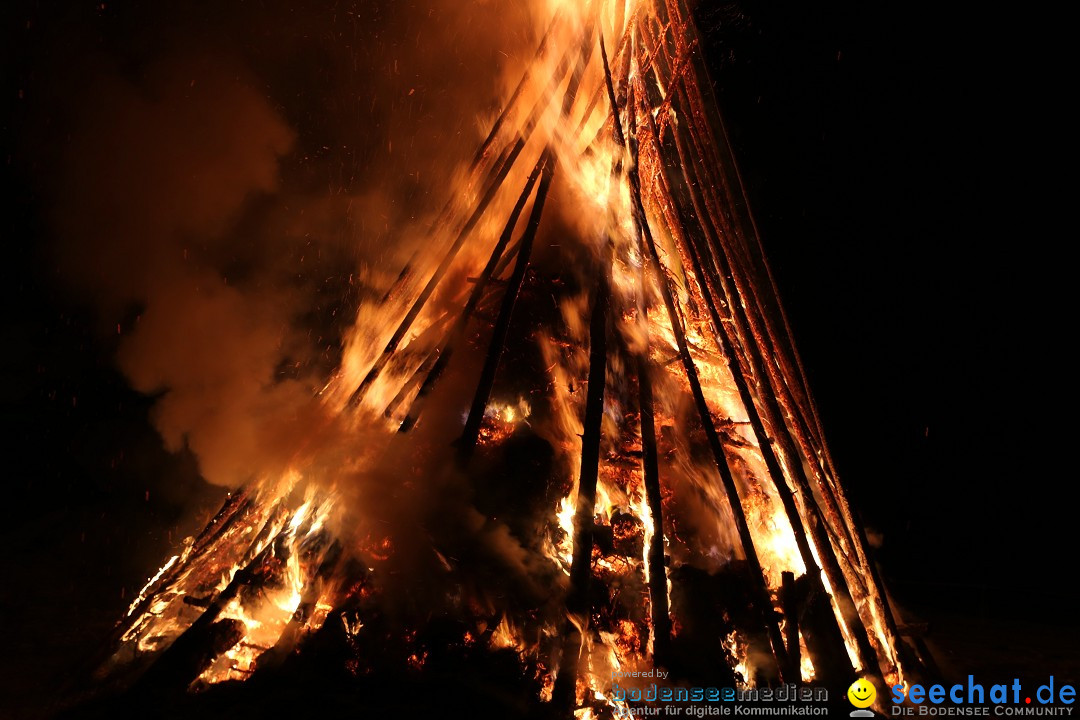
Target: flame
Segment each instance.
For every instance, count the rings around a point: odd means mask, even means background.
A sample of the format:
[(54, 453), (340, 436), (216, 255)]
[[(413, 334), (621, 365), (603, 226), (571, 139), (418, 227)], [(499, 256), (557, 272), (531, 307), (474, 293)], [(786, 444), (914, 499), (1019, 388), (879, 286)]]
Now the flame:
[(562, 532), (562, 536), (555, 546), (558, 563), (565, 573), (569, 576), (573, 555), (573, 547), (574, 525), (575, 505), (572, 496), (568, 495), (560, 501), (560, 508), (556, 515), (558, 526)]
[[(195, 685), (210, 684), (227, 680), (242, 679), (254, 671), (256, 662), (262, 654), (276, 645), (300, 605), (313, 568), (305, 568), (301, 566), (302, 543), (316, 536), (331, 509), (332, 501), (325, 500), (317, 506), (310, 490), (307, 500), (294, 511), (275, 545), (275, 557), (284, 564), (278, 587), (262, 585), (260, 595), (255, 601), (246, 596), (237, 596), (231, 599), (222, 610), (219, 617), (224, 620), (232, 619), (240, 621), (246, 629), (243, 639), (217, 658), (195, 681)], [(279, 544), (284, 557), (277, 554)]]
[(800, 659), (800, 675), (801, 679), (804, 683), (808, 683), (814, 680), (816, 675), (812, 661), (806, 648), (805, 643), (800, 635), (801, 652)]
[(752, 669), (749, 658), (748, 649), (745, 643), (739, 636), (737, 631), (733, 630), (722, 640), (723, 647), (734, 661), (733, 669), (736, 677), (736, 682), (740, 688), (749, 687), (752, 676)]
[(492, 646), (496, 648), (508, 648), (521, 649), (523, 644), (517, 632), (512, 628), (505, 614), (501, 618), (500, 622), (492, 636), (491, 641)]
[[(600, 541), (588, 553), (590, 577), (626, 590), (605, 616), (573, 617), (583, 637), (574, 714), (578, 718), (604, 717), (604, 707), (629, 715), (629, 708), (611, 697), (612, 672), (650, 668), (655, 647), (650, 602), (650, 548), (661, 547), (688, 564), (715, 570), (745, 553), (733, 531), (731, 499), (722, 486), (716, 462), (730, 467), (767, 588), (777, 598), (783, 572), (803, 575), (807, 569), (776, 483), (789, 484), (791, 477), (771, 478), (761, 445), (771, 440), (755, 436), (736, 379), (735, 358), (728, 358), (705, 306), (712, 292), (697, 275), (665, 175), (665, 156), (651, 130), (634, 137), (636, 153), (623, 138), (628, 127), (676, 133), (687, 118), (675, 110), (679, 68), (689, 50), (675, 16), (655, 44), (651, 35), (660, 25), (655, 4), (633, 0), (535, 0), (539, 28), (550, 36), (546, 50), (537, 54), (505, 110), (505, 121), (471, 166), (458, 168), (447, 208), (423, 227), (402, 229), (426, 252), (417, 253), (398, 274), (366, 268), (364, 281), (384, 294), (382, 301), (362, 303), (345, 340), (340, 367), (316, 395), (316, 403), (365, 438), (352, 463), (361, 475), (422, 407), (422, 389), (434, 366), (460, 340), (452, 330), (474, 287), (480, 305), (502, 293), (478, 284), (531, 169), (557, 160), (561, 194), (555, 210), (589, 254), (610, 275), (612, 321), (623, 345), (608, 361), (601, 452), (592, 522)], [(212, 660), (193, 683), (194, 688), (248, 677), (267, 653), (319, 628), (333, 612), (353, 640), (365, 626), (362, 612), (336, 611), (343, 596), (364, 597), (371, 587), (343, 589), (319, 575), (341, 509), (338, 495), (294, 470), (279, 478), (262, 478), (231, 500), (230, 510), (164, 564), (134, 598), (113, 664), (161, 652), (207, 611), (240, 629), (240, 639)], [(542, 550), (551, 567), (571, 576), (589, 356), (591, 292), (578, 288), (554, 299), (562, 323), (534, 337), (548, 379), (543, 400), (498, 388), (484, 409), (478, 444), (495, 447), (517, 432), (533, 432), (555, 449), (560, 486), (545, 501), (547, 531)], [(646, 498), (640, 418), (625, 361), (645, 355), (655, 393), (655, 418), (662, 445), (661, 493), (669, 498), (675, 485), (688, 488), (693, 499), (665, 500), (662, 525)], [(490, 648), (511, 650), (534, 659), (543, 701), (551, 698), (557, 673), (551, 658), (561, 629), (550, 621), (535, 634), (504, 613), (490, 635)], [(693, 365), (711, 422), (723, 436), (723, 458), (698, 453), (688, 365)], [(397, 550), (390, 529), (371, 534), (348, 550), (376, 565), (390, 560)], [(754, 673), (746, 640), (734, 629), (720, 641), (742, 685), (751, 684)], [(896, 663), (883, 618), (873, 602), (859, 606), (881, 654)], [(496, 187), (487, 187), (513, 146), (521, 154)], [(837, 609), (848, 652), (857, 667), (857, 644)], [(428, 654), (419, 649), (404, 658), (411, 668), (423, 669)], [(644, 253), (639, 226), (650, 227), (657, 248)], [(666, 313), (657, 298), (670, 285), (676, 309)], [(464, 637), (471, 646), (490, 628), (486, 619)], [(800, 671), (805, 682), (814, 679), (813, 665), (804, 649)], [(593, 50), (592, 32), (603, 39), (607, 69)], [(662, 59), (674, 68), (667, 78), (656, 68)], [(490, 207), (477, 218), (473, 209), (485, 201)], [(620, 107), (612, 114), (609, 91)], [(452, 565), (435, 549), (448, 573)], [(507, 282), (497, 269), (490, 279)], [(671, 580), (665, 577), (670, 608)]]
[[(306, 499), (293, 511), (284, 510), (283, 500), (300, 479), (295, 475), (255, 493), (251, 503), (242, 502), (236, 515), (222, 519), (223, 531), (217, 539), (203, 544), (188, 538), (183, 553), (168, 560), (143, 589), (128, 611), (129, 624), (121, 637), (121, 646), (111, 663), (123, 662), (133, 652), (154, 653), (167, 646), (189, 628), (206, 608), (216, 607), (218, 621), (235, 621), (243, 628), (241, 638), (213, 661), (192, 684), (196, 687), (231, 679), (242, 679), (252, 672), (259, 657), (278, 642), (290, 621), (294, 619), (322, 555), (318, 551), (323, 526), (337, 502), (332, 493), (317, 497), (313, 486), (306, 491)], [(229, 593), (243, 572), (268, 573), (275, 581), (260, 583), (258, 593)], [(322, 625), (331, 606), (320, 595), (302, 629), (308, 633)], [(276, 503), (264, 502), (273, 491), (283, 493)]]

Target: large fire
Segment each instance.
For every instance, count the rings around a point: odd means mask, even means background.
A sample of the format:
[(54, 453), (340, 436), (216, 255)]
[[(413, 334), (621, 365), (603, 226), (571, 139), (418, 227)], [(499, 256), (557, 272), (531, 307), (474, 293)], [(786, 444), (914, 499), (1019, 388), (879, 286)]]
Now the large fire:
[[(133, 665), (184, 675), (175, 658), (196, 657), (183, 679), (193, 691), (226, 681), (242, 681), (332, 622), (359, 648), (350, 668), (362, 672), (370, 614), (406, 542), (388, 519), (368, 517), (346, 480), (371, 474), (413, 493), (420, 477), (441, 467), (466, 476), (522, 438), (536, 438), (551, 450), (550, 482), (530, 543), (542, 560), (537, 582), (550, 583), (546, 607), (525, 614), (463, 589), (455, 602), (469, 628), (462, 642), (512, 650), (536, 669), (540, 701), (564, 705), (578, 718), (596, 717), (613, 706), (612, 673), (682, 665), (698, 643), (713, 643), (740, 684), (812, 681), (837, 670), (823, 667), (831, 624), (850, 670), (898, 682), (903, 672), (894, 622), (830, 457), (770, 280), (697, 50), (698, 39), (684, 0), (549, 0), (540, 8), (537, 50), (511, 87), (472, 163), (461, 170), (442, 213), (428, 228), (423, 251), (383, 284), (381, 301), (361, 304), (339, 368), (311, 400), (356, 434), (355, 450), (339, 477), (324, 477), (325, 464), (300, 459), (286, 476), (261, 478), (234, 492), (199, 537), (187, 539), (132, 602), (105, 675)], [(722, 613), (712, 626), (698, 623), (702, 597), (723, 583), (739, 589), (713, 601)], [(809, 631), (783, 605), (788, 592), (827, 612), (804, 615)], [(462, 561), (444, 548), (428, 547), (435, 567), (454, 577)], [(501, 518), (477, 516), (470, 527), (509, 533)], [(417, 644), (403, 660), (421, 670), (428, 656)], [(385, 476), (388, 456), (399, 458), (399, 477)]]

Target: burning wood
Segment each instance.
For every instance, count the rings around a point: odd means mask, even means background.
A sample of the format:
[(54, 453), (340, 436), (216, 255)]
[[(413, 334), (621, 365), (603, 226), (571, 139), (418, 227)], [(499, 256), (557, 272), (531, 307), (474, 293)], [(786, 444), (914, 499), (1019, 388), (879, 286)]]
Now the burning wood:
[[(258, 674), (335, 632), (357, 676), (394, 656), (408, 672), (427, 672), (453, 649), (463, 654), (510, 653), (536, 684), (537, 699), (564, 714), (585, 718), (620, 705), (611, 692), (612, 673), (663, 667), (680, 681), (760, 683), (840, 682), (856, 671), (896, 682), (906, 670), (890, 609), (830, 456), (699, 57), (695, 32), (684, 0), (568, 0), (554, 5), (537, 49), (427, 237), (431, 253), (417, 253), (357, 319), (357, 336), (378, 341), (350, 343), (341, 367), (315, 400), (356, 434), (354, 454), (326, 459), (349, 469), (329, 482), (300, 464), (287, 478), (263, 477), (233, 495), (210, 523), (156, 574), (132, 605), (103, 676), (143, 671), (141, 684), (197, 689)], [(460, 512), (455, 531), (487, 542), (435, 542), (421, 522), (404, 531), (390, 519), (340, 500), (353, 492), (346, 479), (378, 477), (379, 492), (408, 495), (436, 487)], [(420, 603), (397, 564), (407, 554), (444, 593), (434, 606), (409, 614), (426, 624), (402, 627), (390, 596)], [(385, 473), (385, 458), (412, 456), (394, 475)], [(455, 454), (446, 453), (446, 436), (457, 437)]]

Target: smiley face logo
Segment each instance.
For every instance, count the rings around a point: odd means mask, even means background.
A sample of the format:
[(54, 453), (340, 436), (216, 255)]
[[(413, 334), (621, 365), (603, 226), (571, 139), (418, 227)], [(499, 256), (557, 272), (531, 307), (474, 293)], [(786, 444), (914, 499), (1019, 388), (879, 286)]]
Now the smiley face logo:
[(867, 708), (874, 702), (876, 695), (876, 689), (873, 684), (863, 678), (858, 678), (848, 689), (847, 696), (852, 705), (858, 708)]

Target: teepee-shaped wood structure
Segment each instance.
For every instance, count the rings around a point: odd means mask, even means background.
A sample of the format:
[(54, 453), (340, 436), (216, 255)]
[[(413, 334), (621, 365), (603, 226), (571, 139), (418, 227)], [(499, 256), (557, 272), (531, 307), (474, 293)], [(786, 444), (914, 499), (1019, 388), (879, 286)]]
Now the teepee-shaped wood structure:
[[(545, 559), (551, 591), (540, 608), (524, 612), (479, 593), (459, 606), (477, 621), (467, 641), (511, 649), (536, 663), (540, 700), (567, 711), (609, 706), (611, 669), (687, 665), (690, 655), (718, 651), (747, 683), (848, 683), (857, 671), (895, 683), (909, 670), (892, 612), (833, 463), (715, 103), (685, 0), (567, 0), (556, 3), (538, 47), (423, 244), (374, 304), (362, 306), (344, 364), (315, 399), (361, 432), (371, 451), (355, 462), (354, 476), (445, 434), (458, 437), (445, 459), (464, 478), (490, 472), (524, 435), (538, 440), (548, 460), (538, 501), (528, 510), (536, 536), (521, 539), (523, 523), (508, 525), (526, 549)], [(350, 637), (361, 637), (367, 599), (379, 593), (381, 561), (394, 552), (392, 533), (357, 544), (337, 532), (341, 487), (306, 485), (302, 468), (293, 477), (261, 479), (233, 494), (217, 517), (154, 577), (132, 606), (107, 672), (137, 660), (153, 679), (172, 674), (196, 686), (244, 678), (330, 623)], [(462, 562), (430, 549), (452, 575)], [(503, 473), (502, 484), (535, 482)]]

